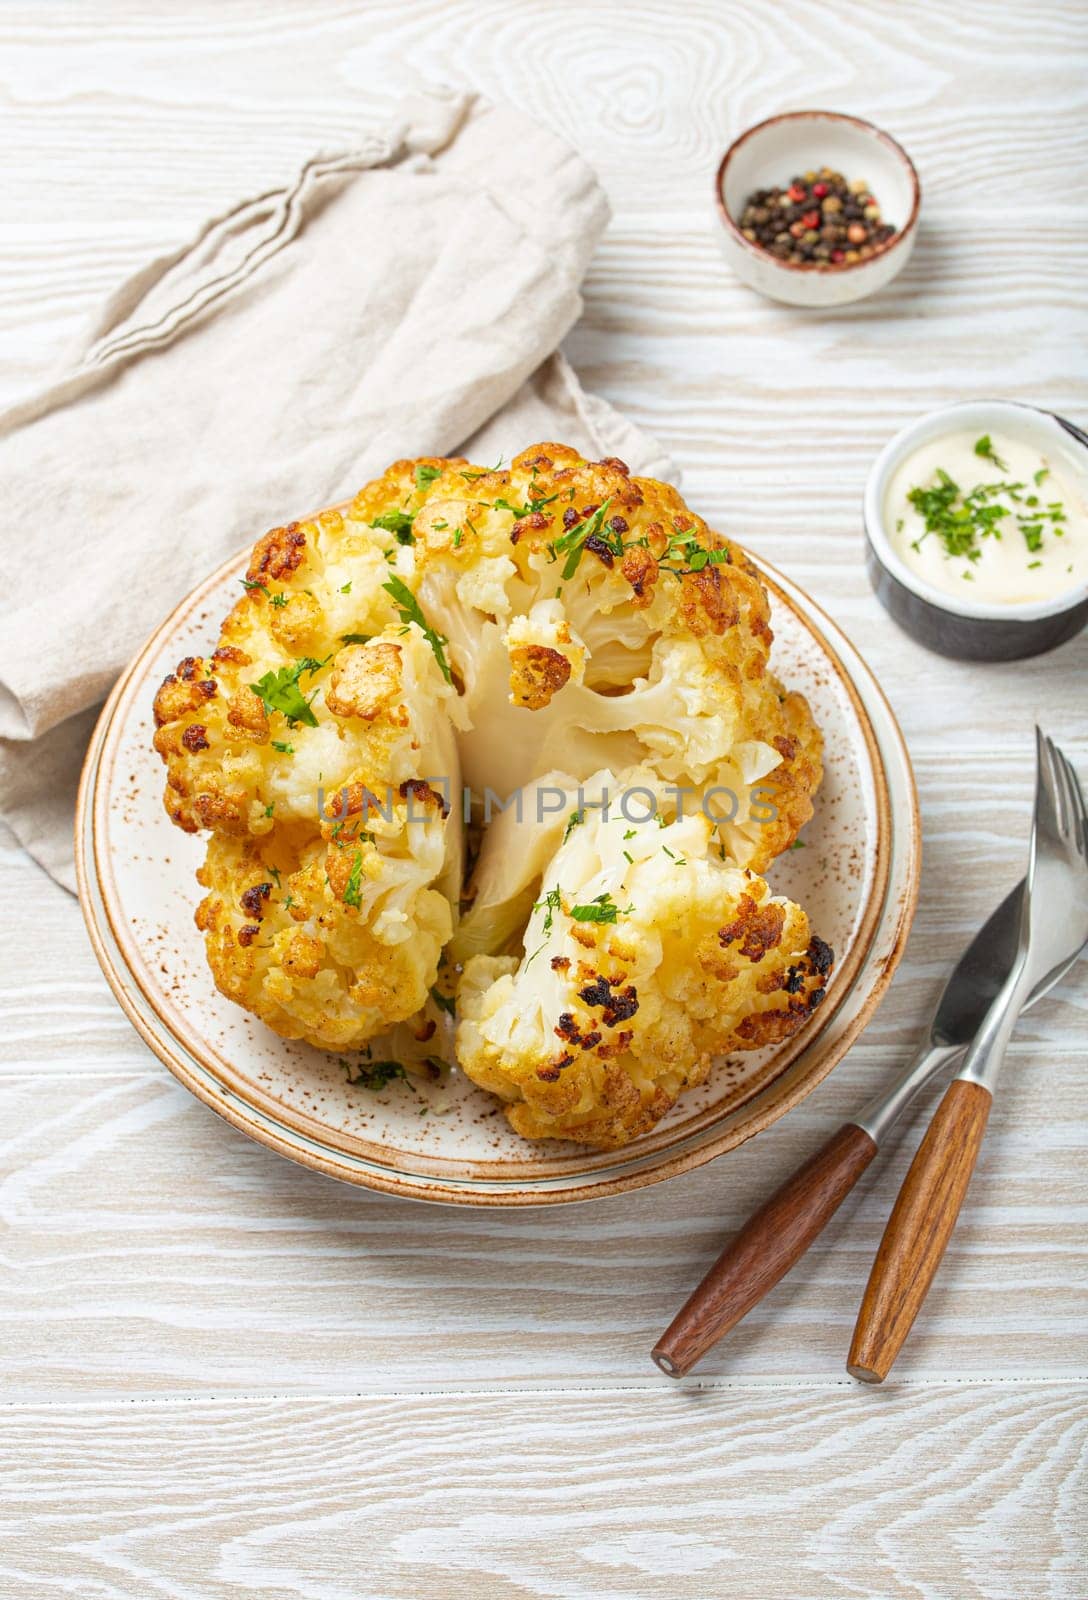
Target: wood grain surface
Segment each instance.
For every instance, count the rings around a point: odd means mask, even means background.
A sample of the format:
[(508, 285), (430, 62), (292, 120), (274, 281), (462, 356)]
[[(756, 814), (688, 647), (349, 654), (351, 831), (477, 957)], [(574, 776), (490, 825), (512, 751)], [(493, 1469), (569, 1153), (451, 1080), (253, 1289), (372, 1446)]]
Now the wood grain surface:
[[(920, 1320), (889, 1381), (876, 1392), (850, 1382), (842, 1365), (864, 1281), (919, 1132), (881, 1154), (814, 1247), (683, 1386), (654, 1371), (648, 1348), (734, 1228), (909, 1054), (951, 960), (1024, 867), (1037, 718), (1088, 774), (1088, 635), (1039, 660), (984, 669), (932, 658), (897, 632), (872, 599), (861, 561), (860, 502), (868, 464), (892, 431), (924, 408), (995, 393), (1088, 418), (1085, 246), (1088, 14), (1078, 0), (843, 1), (689, 0), (681, 6), (561, 0), (195, 0), (153, 8), (144, 0), (0, 1), (0, 401), (40, 382), (117, 277), (182, 242), (205, 216), (385, 117), (400, 91), (437, 78), (508, 98), (570, 138), (598, 168), (615, 210), (566, 348), (584, 380), (658, 434), (677, 458), (692, 503), (801, 582), (857, 640), (899, 714), (916, 764), (926, 841), (916, 930), (889, 996), (864, 1038), (814, 1095), (772, 1131), (706, 1169), (624, 1199), (556, 1213), (473, 1214), (396, 1202), (337, 1186), (249, 1144), (188, 1097), (138, 1043), (98, 975), (74, 903), (0, 839), (0, 1360), (3, 1382), (0, 1595), (30, 1597), (488, 1600), (638, 1596), (688, 1600), (1085, 1597), (1084, 1470), (1088, 1411), (1088, 1006), (1084, 963), (1018, 1029), (965, 1209)], [(763, 302), (728, 276), (715, 237), (711, 174), (729, 137), (771, 112), (817, 104), (872, 117), (902, 140), (918, 164), (925, 195), (917, 250), (891, 291), (820, 317)]]

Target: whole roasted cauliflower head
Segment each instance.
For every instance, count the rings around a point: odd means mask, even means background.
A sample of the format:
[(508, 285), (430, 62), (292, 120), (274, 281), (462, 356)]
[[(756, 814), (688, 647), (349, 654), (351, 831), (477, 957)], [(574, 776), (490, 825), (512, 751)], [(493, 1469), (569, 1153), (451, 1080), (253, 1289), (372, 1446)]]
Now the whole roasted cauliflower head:
[[(798, 907), (776, 899), (761, 876), (809, 818), (821, 774), (821, 739), (805, 700), (772, 675), (769, 601), (757, 571), (739, 547), (715, 534), (668, 485), (632, 476), (619, 460), (587, 461), (562, 444), (527, 449), (504, 471), (449, 458), (398, 462), (347, 505), (274, 529), (258, 541), (214, 652), (182, 661), (155, 696), (155, 743), (167, 767), (165, 806), (178, 827), (210, 834), (198, 919), (217, 986), (281, 1034), (332, 1049), (362, 1048), (390, 1033), (428, 1039), (437, 1001), (457, 1005), (456, 1055), (464, 1071), (507, 1101), (511, 1123), (525, 1135), (617, 1144), (650, 1126), (721, 1050), (752, 1047), (798, 1028), (824, 991), (831, 961)], [(609, 820), (605, 797), (637, 782), (654, 797), (650, 821)], [(513, 795), (533, 802), (529, 816), (510, 816)], [(623, 1000), (591, 1004), (601, 985)]]

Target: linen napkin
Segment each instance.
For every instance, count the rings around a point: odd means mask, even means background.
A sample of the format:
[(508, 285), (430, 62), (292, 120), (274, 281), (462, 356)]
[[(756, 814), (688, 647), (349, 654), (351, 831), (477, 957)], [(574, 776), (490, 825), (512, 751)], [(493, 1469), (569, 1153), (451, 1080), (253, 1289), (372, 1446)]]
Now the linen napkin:
[(599, 399), (585, 394), (556, 347), (581, 310), (579, 283), (608, 218), (607, 202), (591, 169), (563, 141), (511, 109), (445, 89), (405, 100), (394, 125), (347, 153), (314, 156), (287, 186), (246, 199), (202, 227), (191, 244), (133, 274), (106, 302), (73, 360), (45, 389), (0, 414), (0, 467), (5, 485), (6, 603), (0, 616), (0, 814), (39, 862), (67, 888), (75, 888), (70, 827), (79, 768), (98, 707), (128, 658), (177, 600), (228, 556), (273, 524), (346, 497), (399, 456), (459, 453), (489, 461), (549, 437), (598, 455), (620, 455), (636, 471), (672, 477), (671, 465), (648, 437)]

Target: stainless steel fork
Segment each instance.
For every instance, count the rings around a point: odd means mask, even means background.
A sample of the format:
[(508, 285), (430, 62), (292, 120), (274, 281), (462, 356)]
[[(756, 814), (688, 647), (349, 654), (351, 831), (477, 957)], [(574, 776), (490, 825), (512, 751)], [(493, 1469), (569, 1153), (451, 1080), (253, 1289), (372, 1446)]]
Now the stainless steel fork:
[(969, 1047), (962, 1066), (945, 1093), (900, 1190), (880, 1245), (860, 1308), (847, 1364), (850, 1373), (865, 1382), (880, 1382), (886, 1377), (921, 1307), (954, 1228), (977, 1159), (1005, 1052), (1027, 995), (1088, 935), (1088, 810), (1074, 771), (1062, 752), (1037, 728), (1037, 775), (1035, 809), (1016, 960)]

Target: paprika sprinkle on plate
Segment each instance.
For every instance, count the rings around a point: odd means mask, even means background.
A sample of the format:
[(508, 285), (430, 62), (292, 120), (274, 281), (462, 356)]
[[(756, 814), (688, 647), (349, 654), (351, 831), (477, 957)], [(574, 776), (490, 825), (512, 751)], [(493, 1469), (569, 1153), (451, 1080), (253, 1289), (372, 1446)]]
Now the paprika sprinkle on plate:
[(827, 166), (794, 177), (788, 187), (757, 188), (747, 198), (739, 219), (742, 236), (776, 257), (797, 266), (853, 264), (870, 257), (897, 234), (894, 226), (882, 220), (880, 207), (864, 179), (847, 180), (841, 173)]

